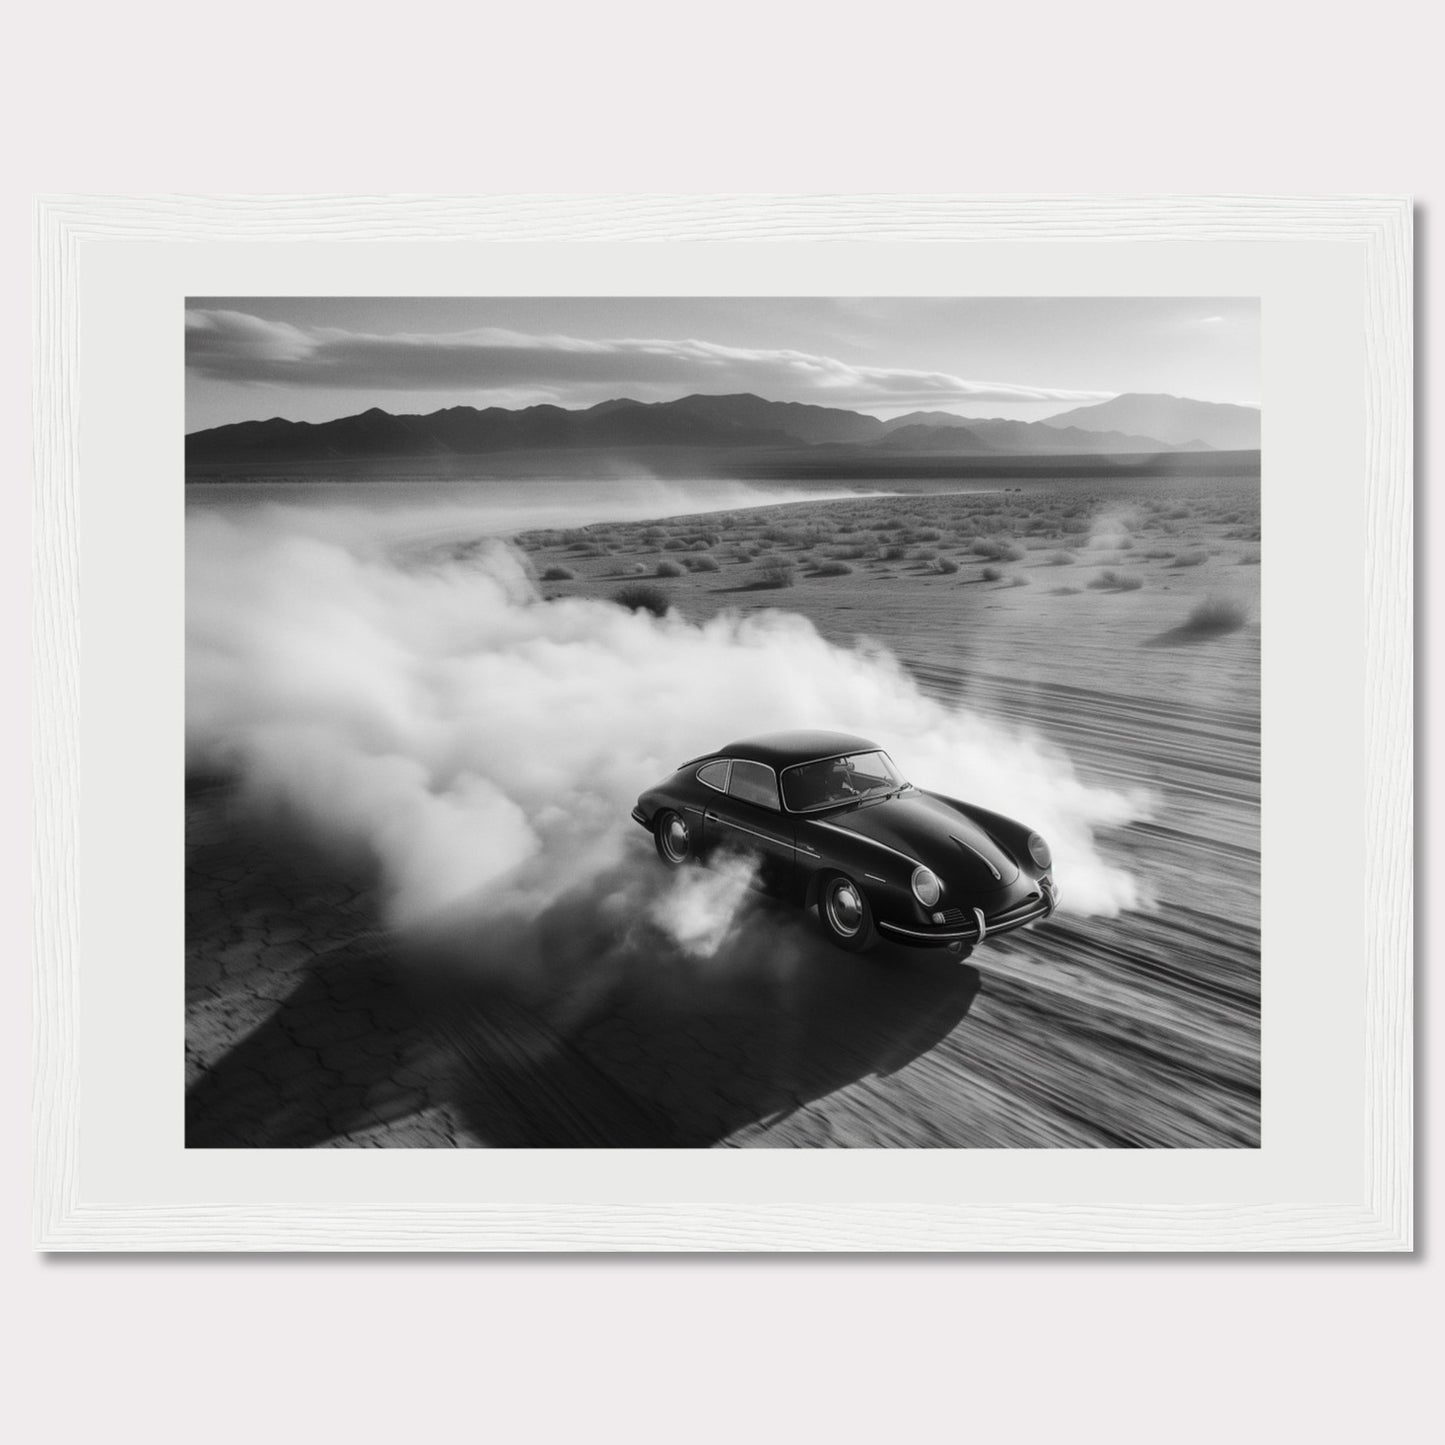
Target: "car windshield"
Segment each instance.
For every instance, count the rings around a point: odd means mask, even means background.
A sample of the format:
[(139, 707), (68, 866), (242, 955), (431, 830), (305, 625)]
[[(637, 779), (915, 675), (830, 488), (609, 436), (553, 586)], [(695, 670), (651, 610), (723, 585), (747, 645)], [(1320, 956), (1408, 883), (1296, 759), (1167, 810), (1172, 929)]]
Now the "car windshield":
[(899, 791), (908, 786), (888, 756), (880, 750), (853, 754), (796, 765), (783, 771), (782, 784), (784, 799), (789, 810), (795, 812), (813, 812)]

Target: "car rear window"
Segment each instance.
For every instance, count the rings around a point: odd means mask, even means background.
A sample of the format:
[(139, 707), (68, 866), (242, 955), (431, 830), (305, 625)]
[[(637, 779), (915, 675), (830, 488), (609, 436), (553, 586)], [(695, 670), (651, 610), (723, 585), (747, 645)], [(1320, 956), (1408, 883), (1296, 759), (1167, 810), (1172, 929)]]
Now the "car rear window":
[(775, 772), (766, 765), (743, 760), (733, 760), (728, 792), (732, 796), (774, 810), (779, 810), (777, 783)]
[(727, 792), (729, 760), (719, 760), (707, 764), (698, 769), (696, 776), (704, 784), (721, 792)]

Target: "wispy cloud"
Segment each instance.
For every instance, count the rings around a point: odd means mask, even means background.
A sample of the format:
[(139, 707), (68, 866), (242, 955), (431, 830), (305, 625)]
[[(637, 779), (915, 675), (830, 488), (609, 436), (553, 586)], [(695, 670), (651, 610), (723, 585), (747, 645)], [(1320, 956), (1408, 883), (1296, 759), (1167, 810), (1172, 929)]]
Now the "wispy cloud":
[(694, 390), (713, 393), (751, 391), (779, 400), (809, 400), (827, 404), (892, 406), (962, 402), (1086, 402), (1108, 398), (1111, 393), (975, 380), (937, 371), (862, 366), (808, 351), (741, 348), (697, 339), (589, 339), (484, 328), (451, 333), (405, 333), (385, 335), (272, 321), (234, 310), (192, 309), (186, 315), (187, 366), (198, 375), (227, 382), (364, 391), (492, 393), (530, 388), (567, 398), (585, 393), (595, 400), (597, 387), (650, 400)]

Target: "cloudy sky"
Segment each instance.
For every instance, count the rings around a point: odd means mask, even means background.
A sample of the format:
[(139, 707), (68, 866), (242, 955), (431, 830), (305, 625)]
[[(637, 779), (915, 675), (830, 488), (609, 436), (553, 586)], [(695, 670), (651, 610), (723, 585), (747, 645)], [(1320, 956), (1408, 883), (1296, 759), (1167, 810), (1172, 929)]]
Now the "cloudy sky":
[(771, 399), (841, 406), (886, 417), (921, 408), (1031, 420), (1126, 391), (1166, 392), (1214, 401), (1259, 405), (1259, 307), (1244, 298), (259, 298), (192, 298), (186, 312), (187, 430), (274, 416), (317, 422), (379, 406), (394, 413), (423, 413), (458, 404), (515, 407), (546, 402), (574, 408), (621, 396), (656, 402), (695, 393), (753, 392)]

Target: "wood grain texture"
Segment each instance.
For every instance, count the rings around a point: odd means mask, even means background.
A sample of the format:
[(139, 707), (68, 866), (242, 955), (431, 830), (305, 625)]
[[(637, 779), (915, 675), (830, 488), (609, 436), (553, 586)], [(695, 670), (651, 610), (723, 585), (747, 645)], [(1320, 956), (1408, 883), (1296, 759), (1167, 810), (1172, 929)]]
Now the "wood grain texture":
[[(34, 243), (35, 613), (35, 1237), (49, 1250), (509, 1250), (513, 1251), (1402, 1250), (1412, 1245), (1413, 684), (1411, 230), (1410, 203), (1396, 198), (1191, 197), (1159, 198), (878, 196), (521, 196), (475, 197), (49, 197), (37, 203)], [(1090, 242), (1285, 242), (1308, 239), (1362, 247), (1366, 267), (1365, 530), (1368, 920), (1364, 975), (1366, 1192), (1359, 1204), (1245, 1206), (1035, 1205), (501, 1206), (111, 1206), (80, 1197), (79, 738), (81, 580), (78, 567), (79, 247), (135, 242), (729, 241)]]

